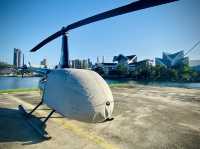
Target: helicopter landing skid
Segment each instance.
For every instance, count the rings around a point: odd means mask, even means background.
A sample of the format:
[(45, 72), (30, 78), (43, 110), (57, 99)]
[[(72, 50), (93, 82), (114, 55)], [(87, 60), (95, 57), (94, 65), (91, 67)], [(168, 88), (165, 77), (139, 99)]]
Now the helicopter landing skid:
[(25, 118), (28, 123), (41, 137), (45, 139), (49, 139), (51, 138), (45, 130), (45, 129), (44, 125), (45, 126), (43, 122), (37, 123), (33, 121), (36, 120), (36, 117), (27, 112), (22, 105), (19, 105), (18, 108), (21, 113)]

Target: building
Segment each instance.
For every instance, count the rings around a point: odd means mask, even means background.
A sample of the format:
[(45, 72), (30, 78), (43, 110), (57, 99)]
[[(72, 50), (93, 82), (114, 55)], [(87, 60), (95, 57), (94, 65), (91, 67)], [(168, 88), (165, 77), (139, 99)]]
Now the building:
[(113, 62), (116, 62), (116, 60), (118, 65), (124, 65), (122, 66), (126, 68), (128, 72), (126, 73), (129, 73), (135, 70), (136, 69), (137, 57), (138, 56), (134, 55), (125, 56), (121, 54), (117, 55), (119, 56), (114, 56), (113, 58)]
[(81, 67), (83, 69), (88, 69), (88, 60), (82, 60)]
[(102, 67), (105, 74), (105, 75), (109, 75), (111, 72), (116, 71), (117, 65), (117, 63), (102, 63)]
[(113, 59), (113, 63), (105, 63), (104, 60), (104, 56), (102, 59), (102, 63), (96, 63), (95, 68), (100, 67), (103, 69), (105, 75), (108, 75), (113, 74), (117, 71), (117, 67), (120, 65), (124, 65), (122, 66), (126, 67), (127, 71), (135, 69), (135, 63), (137, 62), (137, 58), (136, 55), (125, 56), (121, 54), (117, 55), (119, 56), (114, 56)]
[(123, 75), (127, 75), (130, 74), (135, 71), (139, 69), (146, 69), (150, 67), (148, 66), (152, 66), (153, 61), (148, 59), (137, 62), (137, 57), (138, 56), (134, 55), (125, 56), (121, 54), (117, 55), (119, 56), (114, 56), (113, 59), (113, 63), (96, 63), (94, 67), (93, 68), (95, 71), (96, 69), (99, 70), (101, 68), (102, 71), (103, 69), (104, 75), (112, 75), (119, 74), (119, 70), (123, 71)]
[(45, 57), (40, 63), (40, 65), (45, 66), (43, 67), (47, 68), (47, 59)]
[(179, 52), (172, 54), (168, 54), (170, 53), (163, 52), (162, 58), (155, 58), (155, 64), (158, 65), (166, 67), (166, 68), (179, 67), (189, 63), (189, 58), (184, 56), (184, 51), (179, 51)]
[(92, 69), (90, 68), (92, 68), (92, 63), (90, 59), (88, 59), (88, 68)]
[(21, 53), (22, 53), (20, 49), (14, 48), (13, 62), (13, 65), (16, 67), (20, 67), (21, 65)]
[(76, 60), (71, 60), (71, 68), (82, 69), (90, 69), (92, 66), (92, 61), (91, 63), (90, 59), (86, 59), (82, 60), (78, 59), (74, 59)]
[(77, 59), (73, 60), (72, 61), (72, 66), (70, 67), (80, 69), (81, 67), (81, 60)]
[(125, 56), (121, 54), (117, 55), (119, 56), (114, 56), (113, 58), (113, 62), (117, 62), (116, 61), (121, 64), (129, 64), (137, 62), (137, 56), (135, 55)]
[(153, 65), (153, 60), (147, 59), (139, 61), (136, 63), (136, 69), (141, 68), (148, 68), (148, 67)]
[(97, 59), (96, 63), (100, 63), (99, 58), (98, 56)]
[(189, 66), (194, 70), (200, 72), (200, 60), (190, 60), (189, 62)]

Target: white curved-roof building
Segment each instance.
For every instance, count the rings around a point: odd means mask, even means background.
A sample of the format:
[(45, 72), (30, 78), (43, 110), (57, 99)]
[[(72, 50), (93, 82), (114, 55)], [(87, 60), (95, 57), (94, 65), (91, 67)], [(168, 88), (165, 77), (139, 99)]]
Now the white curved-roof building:
[(163, 54), (162, 58), (155, 58), (155, 61), (156, 65), (160, 65), (168, 68), (173, 67), (181, 66), (185, 64), (188, 64), (188, 57), (184, 57), (184, 51), (179, 51), (179, 52), (171, 54), (169, 53), (163, 52)]

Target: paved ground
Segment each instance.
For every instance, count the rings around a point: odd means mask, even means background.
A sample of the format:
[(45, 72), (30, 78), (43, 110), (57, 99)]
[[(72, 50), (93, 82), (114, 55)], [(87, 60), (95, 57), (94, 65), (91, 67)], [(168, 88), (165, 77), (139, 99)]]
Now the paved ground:
[[(30, 148), (39, 149), (48, 148), (53, 149), (57, 148), (62, 149), (100, 149), (98, 148), (109, 149), (117, 148), (126, 149), (178, 149), (200, 149), (200, 90), (175, 88), (144, 86), (137, 85), (133, 87), (116, 87), (112, 88), (115, 101), (114, 120), (109, 122), (94, 124), (89, 124), (67, 119), (55, 113), (52, 118), (48, 121), (46, 129), (52, 137), (50, 140), (44, 140), (28, 125), (17, 109), (18, 104), (23, 104), (29, 111), (39, 100), (39, 92), (34, 92), (11, 94), (0, 94), (0, 149), (9, 149)], [(37, 122), (44, 117), (49, 111), (48, 107), (42, 106), (36, 115), (41, 119), (37, 119)]]

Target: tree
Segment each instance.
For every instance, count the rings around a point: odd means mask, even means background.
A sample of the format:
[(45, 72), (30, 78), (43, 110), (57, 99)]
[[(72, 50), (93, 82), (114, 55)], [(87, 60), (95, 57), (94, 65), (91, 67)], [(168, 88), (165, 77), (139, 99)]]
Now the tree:
[(184, 65), (180, 70), (179, 74), (181, 81), (190, 81), (191, 79), (191, 75), (192, 71), (190, 67), (188, 65)]
[(6, 68), (13, 67), (13, 65), (8, 64), (4, 62), (0, 62), (0, 70), (2, 68)]
[(170, 81), (177, 81), (179, 76), (178, 75), (178, 71), (175, 69), (170, 69), (169, 72)]

